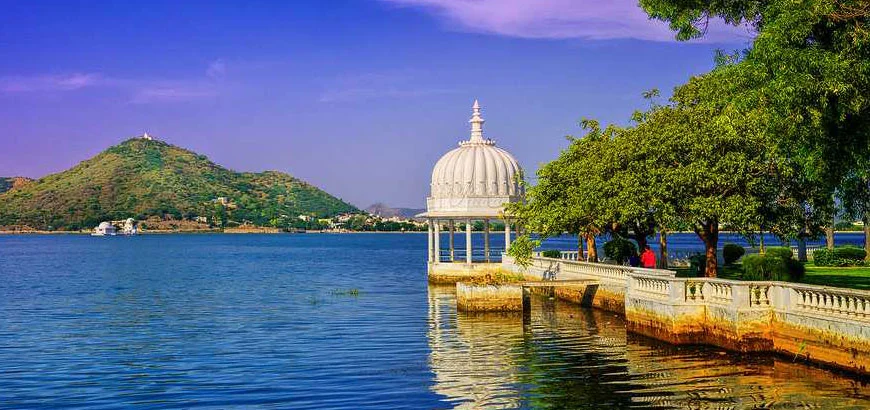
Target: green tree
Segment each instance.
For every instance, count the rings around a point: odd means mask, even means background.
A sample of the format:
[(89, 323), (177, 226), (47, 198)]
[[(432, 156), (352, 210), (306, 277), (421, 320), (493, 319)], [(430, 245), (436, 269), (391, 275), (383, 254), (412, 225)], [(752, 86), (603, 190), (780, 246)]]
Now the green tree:
[[(566, 232), (573, 235), (578, 235), (578, 250), (582, 255), (584, 241), (587, 249), (587, 261), (597, 261), (597, 250), (594, 237), (600, 233), (605, 222), (603, 208), (609, 186), (605, 184), (606, 176), (605, 161), (600, 161), (599, 156), (606, 151), (618, 129), (612, 126), (602, 129), (597, 121), (583, 120), (580, 125), (588, 132), (581, 138), (569, 137), (570, 145), (557, 159), (541, 167), (537, 172), (538, 182), (535, 186), (529, 187), (526, 192), (526, 202), (508, 205), (507, 212), (518, 220), (524, 231), (539, 233), (543, 238), (559, 235)], [(512, 255), (516, 256), (528, 248), (511, 246)]]
[[(667, 21), (676, 32), (679, 40), (703, 36), (708, 19), (719, 17), (732, 24), (748, 24), (757, 34), (750, 47), (729, 57), (739, 69), (731, 71), (734, 80), (741, 85), (734, 102), (744, 108), (761, 105), (769, 112), (763, 130), (777, 146), (779, 156), (792, 171), (789, 177), (780, 181), (786, 189), (783, 197), (791, 201), (791, 217), (804, 222), (777, 226), (778, 234), (802, 239), (817, 234), (819, 223), (832, 224), (835, 191), (847, 195), (855, 192), (855, 177), (863, 173), (861, 162), (870, 155), (870, 58), (870, 3), (866, 0), (722, 0), (700, 1), (666, 0), (641, 0), (640, 4), (652, 17)], [(770, 209), (781, 216), (790, 212)], [(853, 188), (841, 187), (847, 183)]]

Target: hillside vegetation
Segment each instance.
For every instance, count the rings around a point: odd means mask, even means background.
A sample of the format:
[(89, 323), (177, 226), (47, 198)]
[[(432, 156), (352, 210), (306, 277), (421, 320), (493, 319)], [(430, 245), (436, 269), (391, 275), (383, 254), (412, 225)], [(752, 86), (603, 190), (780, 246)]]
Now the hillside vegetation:
[(24, 177), (0, 177), (0, 193), (3, 193), (12, 189), (19, 188), (33, 181), (31, 179)]
[(105, 220), (117, 220), (131, 217), (142, 219), (156, 216), (166, 219), (207, 219), (208, 223), (219, 227), (231, 223), (249, 223), (261, 226), (287, 227), (302, 214), (318, 217), (329, 217), (339, 213), (358, 211), (355, 207), (307, 183), (281, 172), (243, 173), (234, 172), (209, 161), (207, 157), (160, 141), (135, 138), (114, 146), (66, 171), (48, 176), (0, 194), (0, 226), (27, 225), (39, 229), (59, 229), (74, 230), (92, 227)]

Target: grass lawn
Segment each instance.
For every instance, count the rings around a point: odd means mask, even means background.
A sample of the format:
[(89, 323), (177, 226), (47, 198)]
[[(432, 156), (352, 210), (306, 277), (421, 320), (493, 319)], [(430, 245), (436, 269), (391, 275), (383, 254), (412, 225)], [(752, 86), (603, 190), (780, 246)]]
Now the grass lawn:
[(802, 282), (809, 284), (850, 288), (865, 290), (870, 290), (870, 267), (819, 267), (811, 264), (806, 264), (806, 274)]
[[(865, 290), (870, 290), (870, 267), (820, 267), (816, 266), (811, 263), (806, 263), (806, 274), (801, 283), (823, 286), (838, 287)], [(738, 264), (719, 268), (718, 277), (724, 279), (741, 280), (742, 266)], [(677, 277), (693, 277), (694, 275), (686, 268), (676, 268)]]

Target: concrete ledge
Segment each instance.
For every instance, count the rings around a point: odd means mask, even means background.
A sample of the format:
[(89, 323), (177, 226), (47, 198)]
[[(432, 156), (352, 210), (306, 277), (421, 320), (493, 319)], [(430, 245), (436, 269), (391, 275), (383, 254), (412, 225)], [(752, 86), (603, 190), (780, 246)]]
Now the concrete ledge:
[(523, 289), (521, 285), (477, 285), (461, 283), (456, 283), (457, 310), (467, 312), (517, 312), (523, 310)]
[(429, 263), (428, 268), (428, 279), (430, 283), (437, 284), (453, 284), (464, 281), (472, 281), (476, 279), (483, 279), (488, 275), (492, 276), (499, 272), (505, 272), (513, 274), (513, 271), (504, 270), (499, 263), (474, 263), (470, 264), (458, 263)]

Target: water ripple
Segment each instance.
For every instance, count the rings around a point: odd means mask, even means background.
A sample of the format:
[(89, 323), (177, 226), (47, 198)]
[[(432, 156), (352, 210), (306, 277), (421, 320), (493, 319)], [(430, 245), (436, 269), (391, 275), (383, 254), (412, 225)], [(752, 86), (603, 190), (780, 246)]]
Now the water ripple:
[(22, 236), (0, 237), (0, 408), (68, 408), (72, 409), (157, 408), (493, 408), (867, 408), (870, 404), (867, 382), (770, 356), (737, 355), (709, 348), (671, 346), (627, 333), (621, 317), (542, 298), (535, 299), (532, 316), (526, 320), (514, 314), (470, 315), (456, 312), (453, 288), (428, 287), (425, 278), (425, 235), (184, 235), (113, 238)]

